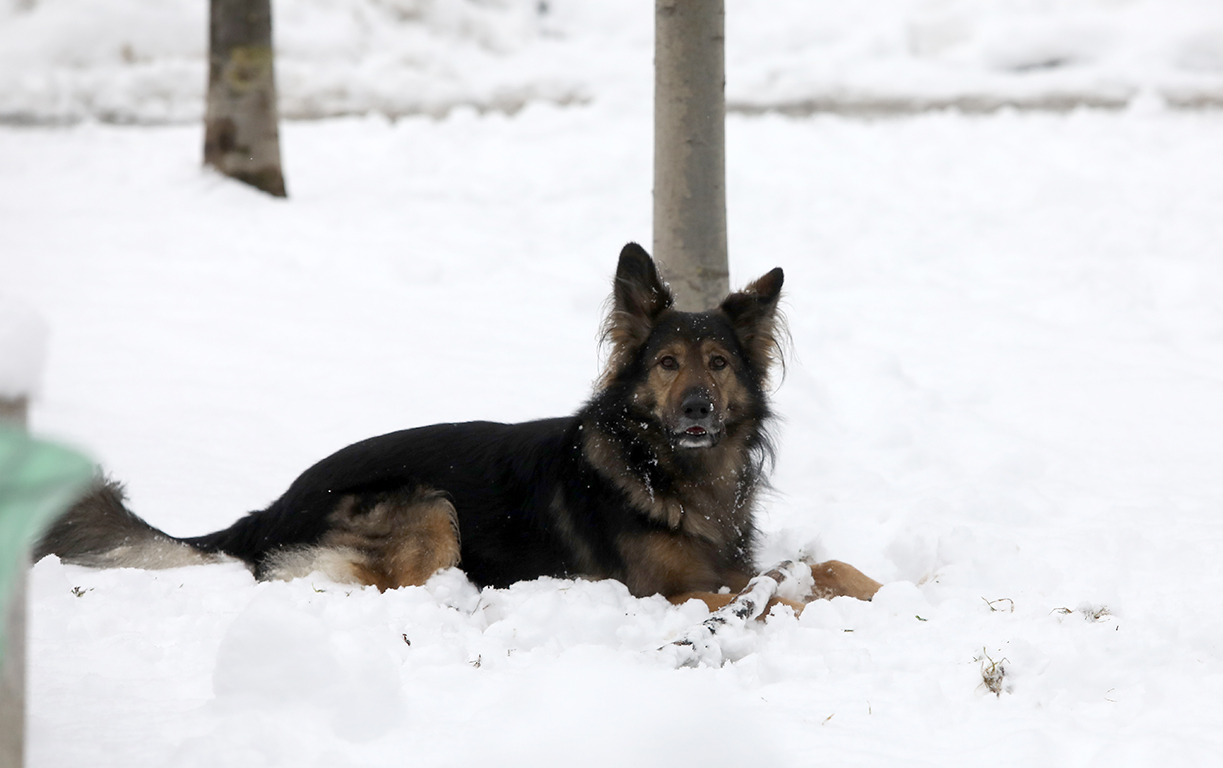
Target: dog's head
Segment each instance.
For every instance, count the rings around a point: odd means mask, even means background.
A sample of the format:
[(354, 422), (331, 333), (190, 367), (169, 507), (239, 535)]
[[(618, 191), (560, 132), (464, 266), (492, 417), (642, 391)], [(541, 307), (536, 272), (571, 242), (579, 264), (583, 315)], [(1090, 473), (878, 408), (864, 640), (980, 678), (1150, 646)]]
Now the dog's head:
[(673, 448), (684, 450), (712, 448), (745, 423), (758, 424), (768, 414), (763, 390), (771, 368), (781, 363), (779, 338), (783, 333), (777, 307), (783, 281), (782, 269), (774, 269), (738, 292), (730, 293), (717, 308), (697, 313), (676, 311), (670, 289), (662, 282), (652, 258), (638, 245), (630, 242), (621, 252), (605, 335), (612, 348), (602, 381), (604, 388), (627, 387), (633, 411), (660, 424)]

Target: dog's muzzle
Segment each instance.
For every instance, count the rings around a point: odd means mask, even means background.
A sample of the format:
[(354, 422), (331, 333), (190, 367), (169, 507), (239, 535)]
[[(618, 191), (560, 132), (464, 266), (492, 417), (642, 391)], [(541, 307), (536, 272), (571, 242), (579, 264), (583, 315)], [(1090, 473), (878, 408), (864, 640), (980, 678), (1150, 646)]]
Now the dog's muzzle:
[(706, 392), (698, 390), (686, 395), (681, 404), (681, 414), (677, 427), (673, 433), (674, 444), (680, 448), (711, 448), (720, 441), (724, 428), (714, 409), (712, 399)]

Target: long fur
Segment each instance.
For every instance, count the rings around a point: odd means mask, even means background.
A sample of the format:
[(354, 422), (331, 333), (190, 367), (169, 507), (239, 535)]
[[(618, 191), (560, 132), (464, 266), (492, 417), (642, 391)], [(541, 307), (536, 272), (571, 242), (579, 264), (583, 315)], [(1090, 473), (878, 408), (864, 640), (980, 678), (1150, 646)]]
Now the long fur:
[(422, 583), (434, 570), (458, 564), (476, 584), (500, 586), (545, 575), (621, 579), (635, 595), (662, 594), (670, 598), (742, 587), (754, 572), (756, 498), (766, 476), (773, 449), (767, 432), (771, 416), (765, 388), (784, 335), (777, 307), (784, 275), (776, 268), (707, 312), (680, 313), (649, 255), (633, 242), (621, 251), (604, 336), (610, 347), (607, 364), (592, 398), (573, 416), (516, 424), (480, 422), (436, 425), (390, 433), (351, 445), (311, 466), (271, 506), (244, 516), (223, 531), (180, 540), (155, 529), (127, 510), (119, 486), (104, 480), (49, 531), (34, 554), (97, 567), (168, 567), (233, 557), (244, 561), (259, 578), (293, 577), (320, 568), (335, 577), (386, 588)]

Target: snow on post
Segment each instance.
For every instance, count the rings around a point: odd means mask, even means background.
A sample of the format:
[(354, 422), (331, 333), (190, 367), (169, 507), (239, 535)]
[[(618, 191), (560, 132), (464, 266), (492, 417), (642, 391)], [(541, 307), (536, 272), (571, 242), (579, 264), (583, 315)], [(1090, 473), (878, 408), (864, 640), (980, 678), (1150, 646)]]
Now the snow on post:
[(655, 124), (653, 249), (667, 280), (677, 287), (677, 308), (686, 311), (702, 311), (715, 306), (729, 291), (726, 220), (725, 165), (725, 17), (723, 0), (656, 0), (655, 71)]
[(13, 300), (0, 296), (0, 425), (7, 423), (24, 428), (26, 424), (29, 397), (37, 391), (43, 365), (48, 331), (42, 319), (26, 306)]

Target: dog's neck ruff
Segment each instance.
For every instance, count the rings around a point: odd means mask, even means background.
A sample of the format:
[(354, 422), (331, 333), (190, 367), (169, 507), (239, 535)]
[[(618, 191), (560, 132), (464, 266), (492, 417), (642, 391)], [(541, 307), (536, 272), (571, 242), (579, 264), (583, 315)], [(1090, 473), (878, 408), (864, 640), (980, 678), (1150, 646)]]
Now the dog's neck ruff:
[(665, 437), (647, 441), (640, 436), (599, 424), (594, 418), (582, 422), (581, 437), (585, 451), (595, 460), (592, 464), (599, 475), (624, 494), (630, 506), (640, 514), (672, 531), (719, 543), (736, 538), (749, 526), (755, 489), (759, 483), (757, 463), (745, 459), (746, 446), (723, 444), (708, 448), (675, 449)]

